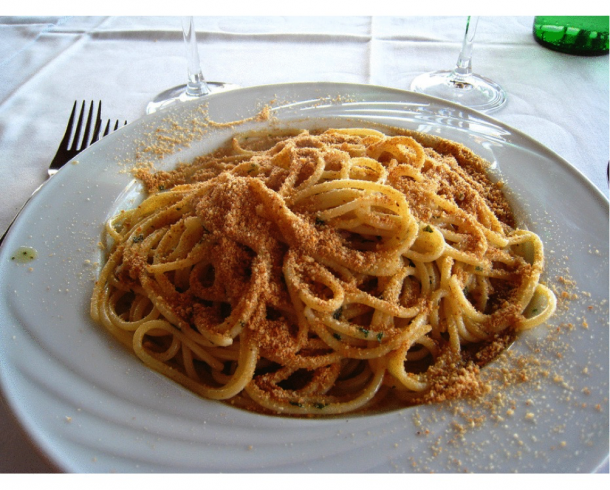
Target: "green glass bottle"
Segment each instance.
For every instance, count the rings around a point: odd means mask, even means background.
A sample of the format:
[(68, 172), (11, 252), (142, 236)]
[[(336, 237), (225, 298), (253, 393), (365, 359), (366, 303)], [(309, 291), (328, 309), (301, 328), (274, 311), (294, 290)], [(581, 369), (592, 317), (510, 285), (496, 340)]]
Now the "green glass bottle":
[(533, 30), (535, 40), (540, 44), (552, 50), (578, 55), (600, 55), (609, 53), (609, 16), (535, 16)]

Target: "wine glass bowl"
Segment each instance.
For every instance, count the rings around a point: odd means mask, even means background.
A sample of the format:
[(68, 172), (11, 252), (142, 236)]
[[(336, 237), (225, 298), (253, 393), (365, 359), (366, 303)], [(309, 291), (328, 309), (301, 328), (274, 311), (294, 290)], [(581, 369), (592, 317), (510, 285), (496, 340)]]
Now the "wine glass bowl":
[(499, 109), (506, 103), (506, 95), (503, 89), (496, 83), (489, 79), (476, 74), (470, 74), (462, 77), (453, 70), (442, 70), (420, 75), (412, 82), (411, 90), (440, 98), (483, 112), (491, 112)]
[(492, 112), (499, 109), (505, 104), (507, 99), (506, 94), (500, 85), (489, 79), (472, 72), (472, 54), (474, 38), (478, 21), (478, 17), (468, 17), (466, 28), (461, 50), (455, 66), (452, 70), (443, 70), (421, 74), (414, 79), (410, 87), (413, 91), (441, 98), (483, 112)]

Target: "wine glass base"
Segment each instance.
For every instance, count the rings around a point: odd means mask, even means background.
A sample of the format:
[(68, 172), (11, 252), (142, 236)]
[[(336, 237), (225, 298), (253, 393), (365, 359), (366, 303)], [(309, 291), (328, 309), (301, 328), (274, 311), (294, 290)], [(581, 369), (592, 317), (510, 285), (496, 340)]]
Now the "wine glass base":
[(452, 71), (448, 70), (422, 74), (415, 78), (410, 87), (413, 91), (437, 97), (483, 112), (492, 112), (501, 108), (506, 102), (506, 95), (503, 89), (493, 81), (475, 74), (461, 76)]
[[(146, 113), (150, 114), (166, 108), (176, 104), (199, 99), (209, 94), (204, 94), (200, 96), (192, 96), (187, 94), (186, 91), (187, 85), (185, 84), (167, 90), (159, 94), (151, 101), (147, 104)], [(214, 93), (239, 88), (239, 86), (234, 84), (223, 82), (205, 81), (210, 91), (209, 93)]]

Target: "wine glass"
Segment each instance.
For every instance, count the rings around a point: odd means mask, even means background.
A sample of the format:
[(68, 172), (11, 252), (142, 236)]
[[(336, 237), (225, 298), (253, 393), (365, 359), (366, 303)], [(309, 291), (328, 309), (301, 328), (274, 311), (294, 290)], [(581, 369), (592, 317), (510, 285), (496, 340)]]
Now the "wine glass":
[(506, 95), (503, 89), (496, 83), (489, 79), (473, 73), (471, 63), (474, 39), (479, 17), (469, 16), (466, 25), (466, 29), (460, 53), (456, 65), (453, 70), (445, 70), (422, 74), (416, 77), (411, 84), (411, 90), (417, 92), (442, 98), (482, 112), (491, 112), (499, 109), (506, 103)]
[(157, 95), (153, 100), (149, 102), (146, 108), (146, 113), (149, 114), (175, 104), (196, 99), (210, 94), (210, 93), (228, 90), (239, 87), (232, 83), (206, 81), (203, 75), (201, 68), (197, 45), (196, 35), (194, 27), (194, 18), (191, 16), (182, 18), (182, 26), (183, 36), (187, 52), (187, 64), (188, 80), (186, 84), (180, 85), (169, 89)]

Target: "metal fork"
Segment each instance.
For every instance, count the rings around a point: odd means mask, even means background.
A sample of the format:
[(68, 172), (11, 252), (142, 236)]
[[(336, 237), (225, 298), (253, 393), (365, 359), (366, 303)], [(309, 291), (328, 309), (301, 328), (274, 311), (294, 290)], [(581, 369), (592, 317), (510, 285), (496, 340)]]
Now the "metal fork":
[[(85, 114), (86, 104), (83, 100), (76, 127), (75, 122), (77, 103), (75, 100), (67, 126), (66, 131), (55, 156), (50, 165), (48, 171), (49, 176), (53, 175), (66, 163), (92, 144), (110, 133), (111, 129), (109, 119), (103, 132), (101, 130), (102, 121), (100, 116), (101, 112), (101, 100), (98, 104), (95, 119), (93, 119), (94, 111), (94, 102), (91, 101), (88, 115)], [(113, 131), (119, 128), (119, 122), (117, 119)], [(124, 125), (128, 124), (125, 120)]]
[[(111, 120), (107, 121), (104, 131), (101, 130), (102, 121), (100, 116), (101, 112), (101, 102), (98, 102), (97, 112), (93, 120), (94, 108), (94, 102), (91, 101), (90, 108), (86, 116), (85, 111), (86, 104), (84, 100), (75, 127), (75, 121), (77, 106), (77, 102), (75, 102), (66, 128), (66, 131), (55, 156), (52, 161), (48, 169), (48, 178), (52, 176), (69, 161), (89, 146), (110, 133), (118, 129), (120, 124), (119, 120), (116, 120), (114, 127), (111, 127)], [(45, 184), (46, 180), (37, 188), (36, 188), (20, 209), (0, 238), (0, 246), (6, 235), (18, 216), (34, 194)], [(128, 121), (124, 121), (123, 125), (126, 125)]]

